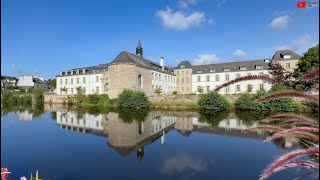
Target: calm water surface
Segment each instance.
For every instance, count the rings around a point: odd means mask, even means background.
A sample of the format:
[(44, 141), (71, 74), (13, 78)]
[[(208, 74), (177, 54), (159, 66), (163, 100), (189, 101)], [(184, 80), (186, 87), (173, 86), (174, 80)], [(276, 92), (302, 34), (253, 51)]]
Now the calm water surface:
[[(277, 157), (300, 147), (299, 142), (294, 139), (282, 139), (272, 142), (262, 142), (268, 134), (263, 132), (243, 132), (242, 130), (259, 124), (259, 120), (269, 115), (265, 113), (233, 112), (222, 112), (211, 115), (206, 115), (195, 112), (171, 112), (167, 111), (135, 112), (82, 113), (69, 111), (64, 108), (48, 108), (43, 112), (24, 110), (8, 112), (2, 112), (1, 121), (1, 167), (8, 167), (12, 173), (8, 179), (18, 179), (22, 176), (28, 177), (38, 169), (40, 178), (57, 180), (121, 179), (125, 180), (144, 179), (204, 179), (225, 180), (242, 179), (247, 180), (258, 179), (261, 171)], [(309, 171), (289, 169), (271, 176), (271, 179), (277, 180), (292, 179)]]

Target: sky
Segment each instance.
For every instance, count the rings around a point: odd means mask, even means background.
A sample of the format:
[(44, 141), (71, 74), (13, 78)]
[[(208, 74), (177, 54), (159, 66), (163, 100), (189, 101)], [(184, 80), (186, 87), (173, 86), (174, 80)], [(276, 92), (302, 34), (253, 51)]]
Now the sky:
[(194, 64), (206, 64), (246, 60), (253, 60), (271, 58), (278, 49), (289, 49), (301, 55), (309, 49), (319, 43), (319, 5), (315, 5), (311, 8), (297, 8), (297, 0), (195, 0), (113, 0), (1, 0), (1, 74), (13, 76), (26, 75), (42, 76), (47, 79), (52, 79), (61, 72), (73, 68), (91, 66), (110, 62), (123, 50), (133, 53), (140, 38), (143, 49), (144, 57), (158, 63), (163, 55), (165, 64), (175, 68), (182, 60), (187, 60)]

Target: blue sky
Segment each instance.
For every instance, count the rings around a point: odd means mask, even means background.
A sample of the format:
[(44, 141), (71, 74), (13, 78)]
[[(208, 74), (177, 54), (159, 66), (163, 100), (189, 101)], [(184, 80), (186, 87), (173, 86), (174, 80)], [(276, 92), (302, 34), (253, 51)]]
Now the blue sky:
[(125, 0), (106, 1), (102, 0), (1, 0), (1, 69), (2, 75), (17, 76), (21, 74), (28, 74), (52, 78), (61, 71), (77, 67), (91, 66), (112, 61), (123, 49), (134, 54), (138, 39), (141, 40), (145, 58), (158, 62), (162, 55), (165, 59), (165, 65), (175, 66), (182, 60), (188, 60), (193, 64), (219, 63), (220, 62), (271, 58), (277, 49), (290, 49), (301, 55), (309, 48), (319, 43), (319, 6), (303, 9), (297, 9), (297, 0), (267, 0), (263, 1), (243, 0), (178, 0), (174, 1), (164, 0), (153, 1), (143, 0), (137, 0), (133, 1)]

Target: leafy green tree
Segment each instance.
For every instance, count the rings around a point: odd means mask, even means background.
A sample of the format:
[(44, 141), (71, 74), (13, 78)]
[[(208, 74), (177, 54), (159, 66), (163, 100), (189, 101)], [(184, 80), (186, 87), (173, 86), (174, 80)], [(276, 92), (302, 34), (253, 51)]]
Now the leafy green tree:
[(51, 89), (56, 89), (56, 79), (51, 80), (50, 78), (48, 81), (48, 83)]
[(204, 90), (202, 86), (198, 86), (197, 88), (197, 92), (200, 94), (201, 94), (205, 91)]
[[(297, 77), (301, 77), (304, 74), (313, 70), (317, 68), (319, 68), (319, 44), (309, 49), (308, 50), (308, 51), (304, 53), (302, 58), (299, 61), (297, 65), (298, 66), (295, 70), (294, 73), (294, 77), (299, 78)], [(315, 80), (302, 83), (299, 83), (301, 82), (295, 84), (295, 89), (299, 90), (308, 89), (314, 85), (315, 84), (319, 83), (319, 79)]]
[(159, 96), (162, 92), (162, 88), (160, 87), (156, 87), (154, 91), (154, 93), (158, 94)]

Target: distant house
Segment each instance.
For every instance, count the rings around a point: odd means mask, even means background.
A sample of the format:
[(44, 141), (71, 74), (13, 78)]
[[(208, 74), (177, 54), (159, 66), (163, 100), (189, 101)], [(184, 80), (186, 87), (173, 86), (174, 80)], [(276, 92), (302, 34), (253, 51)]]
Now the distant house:
[(19, 79), (17, 85), (17, 86), (23, 88), (27, 90), (33, 87), (40, 88), (48, 89), (46, 88), (48, 88), (48, 84), (46, 80), (43, 79), (45, 78), (39, 77), (35, 77), (28, 75), (21, 75), (20, 77), (19, 75)]
[(7, 79), (2, 79), (1, 82), (1, 89), (7, 89), (9, 87), (16, 87), (17, 85), (17, 80), (16, 79), (12, 79), (6, 78)]

